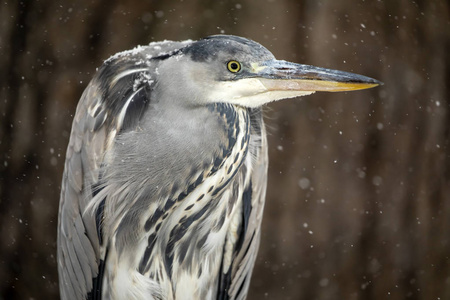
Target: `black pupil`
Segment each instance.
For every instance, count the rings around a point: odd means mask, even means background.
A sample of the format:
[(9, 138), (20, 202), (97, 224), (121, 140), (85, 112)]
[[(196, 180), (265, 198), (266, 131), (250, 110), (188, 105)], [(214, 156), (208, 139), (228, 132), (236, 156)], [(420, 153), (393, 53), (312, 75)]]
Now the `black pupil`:
[(238, 64), (233, 62), (232, 64), (231, 62), (231, 69), (236, 70), (238, 69)]

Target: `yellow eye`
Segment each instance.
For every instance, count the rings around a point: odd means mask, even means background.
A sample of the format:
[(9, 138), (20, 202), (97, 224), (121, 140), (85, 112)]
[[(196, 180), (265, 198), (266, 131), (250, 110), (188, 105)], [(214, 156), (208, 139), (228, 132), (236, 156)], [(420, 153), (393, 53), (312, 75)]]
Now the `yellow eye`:
[(236, 73), (240, 71), (241, 69), (241, 64), (237, 61), (232, 60), (227, 63), (227, 67), (230, 72)]

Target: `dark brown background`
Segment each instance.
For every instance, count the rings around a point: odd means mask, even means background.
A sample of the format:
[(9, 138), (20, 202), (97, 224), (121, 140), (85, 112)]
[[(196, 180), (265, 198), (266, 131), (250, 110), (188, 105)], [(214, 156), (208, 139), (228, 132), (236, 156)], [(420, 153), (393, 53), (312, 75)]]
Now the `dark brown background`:
[(153, 41), (195, 39), (220, 32), (245, 36), (263, 44), (281, 59), (356, 72), (382, 80), (386, 85), (374, 89), (349, 93), (317, 94), (305, 98), (270, 104), (267, 110), (271, 165), (262, 239), (249, 299), (450, 299), (450, 39), (449, 2), (444, 0), (328, 1), (297, 0), (181, 1), (61, 1), (31, 1), (1, 1), (0, 8), (0, 277), (0, 299), (58, 299), (56, 264), (56, 231), (59, 188), (71, 123), (78, 99), (98, 66), (113, 53)]

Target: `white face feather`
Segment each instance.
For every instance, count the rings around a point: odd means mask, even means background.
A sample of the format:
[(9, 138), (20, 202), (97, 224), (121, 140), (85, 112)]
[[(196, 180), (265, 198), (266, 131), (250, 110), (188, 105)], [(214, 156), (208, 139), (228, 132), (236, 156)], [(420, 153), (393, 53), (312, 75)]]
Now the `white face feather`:
[(259, 78), (246, 78), (235, 81), (229, 81), (217, 82), (214, 88), (208, 94), (208, 98), (210, 102), (223, 102), (246, 107), (259, 107), (273, 101), (307, 95), (314, 93), (314, 91), (284, 90), (270, 90)]

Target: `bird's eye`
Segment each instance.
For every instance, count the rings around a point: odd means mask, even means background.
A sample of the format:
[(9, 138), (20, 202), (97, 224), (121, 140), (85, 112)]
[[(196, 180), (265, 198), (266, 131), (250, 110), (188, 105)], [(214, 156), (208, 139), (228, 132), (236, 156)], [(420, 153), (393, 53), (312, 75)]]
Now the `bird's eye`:
[(239, 72), (241, 69), (241, 64), (237, 61), (232, 60), (227, 63), (227, 67), (230, 72), (235, 73)]

